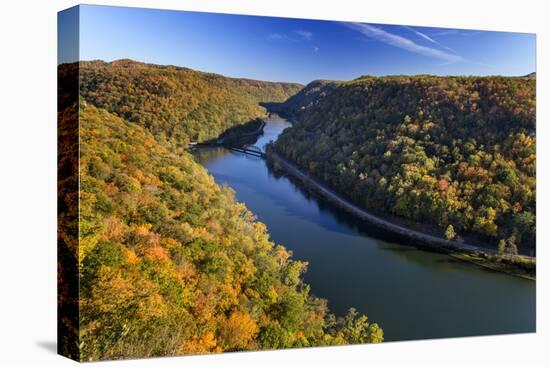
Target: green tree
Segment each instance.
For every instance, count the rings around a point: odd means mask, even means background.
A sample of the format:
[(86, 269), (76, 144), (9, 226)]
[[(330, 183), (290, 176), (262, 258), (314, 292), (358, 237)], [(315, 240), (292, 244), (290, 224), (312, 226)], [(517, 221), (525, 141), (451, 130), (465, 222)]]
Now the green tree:
[(506, 253), (510, 259), (512, 259), (516, 256), (518, 255), (518, 250), (516, 242), (516, 236), (517, 235), (513, 234), (506, 240)]
[(498, 244), (498, 253), (499, 257), (504, 257), (504, 256), (506, 252), (507, 245), (507, 241), (505, 239), (501, 239)]
[(350, 309), (344, 319), (340, 321), (342, 327), (341, 332), (347, 342), (352, 344), (369, 343), (375, 343), (382, 342), (384, 337), (382, 329), (377, 324), (368, 322), (367, 316), (363, 315), (359, 315), (355, 308), (350, 308)]
[(445, 231), (444, 235), (447, 240), (451, 240), (455, 238), (456, 236), (456, 234), (454, 228), (451, 224), (449, 224)]

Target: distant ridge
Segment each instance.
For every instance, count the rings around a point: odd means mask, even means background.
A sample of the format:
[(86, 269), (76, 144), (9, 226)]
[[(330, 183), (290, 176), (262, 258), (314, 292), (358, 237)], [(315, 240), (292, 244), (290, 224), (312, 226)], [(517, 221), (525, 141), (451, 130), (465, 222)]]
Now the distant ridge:
[(343, 82), (339, 81), (325, 80), (314, 80), (305, 86), (305, 87), (282, 103), (267, 103), (263, 104), (270, 111), (292, 120), (299, 119), (300, 115), (304, 113), (304, 111), (319, 103), (323, 98), (329, 94)]

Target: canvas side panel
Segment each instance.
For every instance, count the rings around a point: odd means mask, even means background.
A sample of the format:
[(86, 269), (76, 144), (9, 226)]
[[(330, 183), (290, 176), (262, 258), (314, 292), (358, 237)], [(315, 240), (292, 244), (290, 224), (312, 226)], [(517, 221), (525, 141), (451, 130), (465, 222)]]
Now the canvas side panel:
[(80, 360), (79, 345), (79, 273), (78, 269), (79, 239), (79, 131), (78, 104), (79, 78), (79, 10), (77, 6), (58, 13), (58, 192), (58, 322), (58, 353), (71, 359)]

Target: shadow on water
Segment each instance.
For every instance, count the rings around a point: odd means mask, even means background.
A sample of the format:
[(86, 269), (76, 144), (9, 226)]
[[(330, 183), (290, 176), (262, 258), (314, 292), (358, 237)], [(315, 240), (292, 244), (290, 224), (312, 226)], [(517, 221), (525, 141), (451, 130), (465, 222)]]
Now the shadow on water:
[(382, 247), (383, 252), (384, 251), (401, 252), (401, 253), (412, 252), (416, 251), (417, 250), (411, 247), (407, 247), (402, 245), (397, 245), (399, 246), (390, 246)]
[(336, 225), (330, 225), (326, 222), (322, 221), (320, 223), (325, 229), (339, 231), (343, 233), (357, 232), (364, 236), (369, 237), (388, 242), (398, 243), (400, 245), (384, 248), (384, 250), (403, 252), (416, 250), (412, 247), (418, 247), (420, 244), (414, 242), (410, 239), (380, 228), (357, 217), (328, 200), (313, 190), (306, 187), (297, 179), (292, 176), (268, 168), (268, 174), (276, 180), (287, 180), (293, 187), (298, 192), (310, 203), (314, 203), (321, 214), (321, 217), (325, 216), (331, 216), (335, 219)]
[(445, 258), (438, 259), (435, 261), (439, 263), (452, 264), (458, 264), (463, 263), (463, 261), (449, 257)]

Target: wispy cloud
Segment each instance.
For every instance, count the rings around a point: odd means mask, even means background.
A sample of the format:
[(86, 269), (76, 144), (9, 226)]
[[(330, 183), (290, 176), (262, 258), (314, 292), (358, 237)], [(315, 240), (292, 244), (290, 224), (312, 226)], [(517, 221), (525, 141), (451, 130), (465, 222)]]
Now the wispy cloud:
[(426, 34), (419, 31), (408, 26), (403, 26), (403, 28), (407, 29), (414, 33), (418, 36), (432, 43), (448, 50), (454, 53), (456, 52), (451, 48), (446, 46), (435, 40)]
[[(267, 36), (268, 40), (278, 41), (285, 40), (295, 42), (305, 42), (311, 44), (314, 38), (314, 33), (309, 31), (303, 30), (295, 30), (288, 33), (272, 33)], [(314, 45), (312, 47), (313, 52), (316, 53), (319, 51), (319, 47)]]
[(301, 30), (296, 30), (293, 32), (303, 39), (307, 41), (311, 41), (313, 38), (313, 33), (309, 31)]
[(442, 29), (434, 32), (436, 33), (432, 32), (434, 36), (440, 37), (445, 36), (450, 36), (459, 34), (459, 30), (455, 29)]
[(434, 37), (435, 36), (439, 37), (448, 36), (471, 36), (480, 33), (479, 31), (469, 30), (448, 29), (442, 29), (440, 30), (434, 32), (436, 33), (432, 33)]
[(379, 41), (390, 45), (399, 48), (418, 54), (443, 60), (449, 63), (457, 62), (463, 60), (462, 57), (454, 53), (452, 53), (435, 48), (421, 45), (405, 37), (392, 33), (386, 31), (380, 28), (364, 23), (342, 23), (346, 26), (359, 32), (368, 37), (373, 38)]
[(272, 33), (268, 35), (268, 39), (274, 40), (278, 40), (286, 38), (285, 37), (285, 36), (279, 33)]

